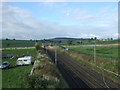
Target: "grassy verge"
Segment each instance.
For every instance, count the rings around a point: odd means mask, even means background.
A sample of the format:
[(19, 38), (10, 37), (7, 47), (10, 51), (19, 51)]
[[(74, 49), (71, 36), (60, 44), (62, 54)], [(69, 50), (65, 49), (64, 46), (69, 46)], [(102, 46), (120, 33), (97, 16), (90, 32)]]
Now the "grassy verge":
[[(14, 49), (16, 50), (6, 50), (1, 53), (4, 54), (12, 54), (14, 57), (15, 55), (15, 57), (11, 59), (9, 58), (4, 58), (3, 57), (2, 62), (7, 61), (11, 64), (9, 69), (3, 69), (2, 72), (2, 88), (22, 88), (23, 86), (23, 78), (29, 74), (33, 66), (32, 65), (26, 66), (16, 66), (16, 61), (18, 57), (24, 54), (25, 55), (36, 55), (36, 53), (35, 49), (21, 49), (23, 50), (19, 49)], [(35, 59), (33, 56), (33, 63)]]
[(42, 49), (38, 50), (38, 53), (34, 66), (33, 65), (34, 69), (32, 75), (28, 76), (30, 77), (25, 78), (25, 84), (24, 86), (28, 88), (68, 88), (68, 86), (61, 75), (60, 74), (57, 68), (52, 61), (47, 55), (46, 53), (45, 55), (45, 51), (41, 48)]

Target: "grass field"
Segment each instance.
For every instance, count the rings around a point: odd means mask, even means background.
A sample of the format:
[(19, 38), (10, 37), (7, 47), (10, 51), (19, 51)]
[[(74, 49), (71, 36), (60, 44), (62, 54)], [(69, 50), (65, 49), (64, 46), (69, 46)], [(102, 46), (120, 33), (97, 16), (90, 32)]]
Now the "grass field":
[[(26, 66), (16, 66), (16, 61), (18, 57), (14, 56), (16, 57), (14, 59), (6, 58), (3, 59), (2, 62), (7, 61), (11, 64), (10, 69), (3, 69), (2, 72), (2, 87), (5, 88), (18, 88), (23, 87), (22, 82), (23, 82), (23, 78), (27, 75), (28, 75), (28, 72), (29, 74), (32, 68), (32, 65)], [(25, 55), (36, 55), (36, 50), (34, 49), (17, 49), (13, 50), (6, 50), (1, 53), (5, 54), (20, 55), (24, 54)], [(34, 62), (34, 57), (33, 60)]]
[[(97, 47), (96, 45), (96, 55), (99, 56), (107, 57), (112, 58), (120, 58), (118, 55), (118, 45), (113, 45), (115, 46), (109, 45), (101, 45), (103, 46), (98, 45)], [(75, 51), (83, 53), (89, 55), (94, 55), (94, 46), (87, 46), (89, 45), (85, 46), (84, 45), (82, 46), (72, 46), (68, 47), (69, 49)]]
[[(96, 44), (103, 44), (101, 45), (108, 44), (114, 44), (119, 43), (119, 40), (117, 39), (113, 39), (115, 40), (95, 40), (97, 41), (93, 40), (72, 40), (72, 44), (70, 45), (91, 45), (95, 44), (96, 41)], [(68, 45), (68, 40), (64, 41), (66, 42), (61, 43), (61, 45)]]
[(35, 41), (25, 40), (2, 40), (2, 46), (3, 48), (14, 47), (34, 47), (35, 43)]
[(20, 66), (8, 69), (2, 71), (2, 87), (5, 88), (21, 88), (22, 86), (23, 79), (27, 74), (28, 76), (28, 72), (29, 74), (31, 69), (32, 69), (32, 65), (28, 66)]
[(6, 50), (5, 50), (1, 53), (3, 54), (7, 54), (20, 55), (24, 55), (22, 54), (27, 55), (27, 54), (30, 55), (35, 55), (36, 53), (36, 52), (35, 48), (29, 49), (30, 48), (26, 49), (16, 49), (10, 50), (12, 49)]

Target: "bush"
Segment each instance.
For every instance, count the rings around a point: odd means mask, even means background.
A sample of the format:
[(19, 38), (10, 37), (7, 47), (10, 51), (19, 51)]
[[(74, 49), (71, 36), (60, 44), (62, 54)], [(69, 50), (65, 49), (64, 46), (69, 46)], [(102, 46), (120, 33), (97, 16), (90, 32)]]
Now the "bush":
[(59, 83), (56, 83), (56, 82), (52, 80), (48, 80), (46, 79), (41, 75), (33, 75), (31, 76), (26, 76), (24, 79), (23, 84), (24, 88), (45, 88), (43, 89), (48, 88), (52, 88), (50, 87), (54, 88), (59, 86)]
[(24, 87), (31, 88), (47, 88), (48, 82), (45, 78), (44, 80), (42, 75), (32, 75), (34, 76), (29, 76), (25, 77), (24, 82)]
[(35, 43), (35, 47), (37, 51), (42, 49), (41, 44), (39, 43)]

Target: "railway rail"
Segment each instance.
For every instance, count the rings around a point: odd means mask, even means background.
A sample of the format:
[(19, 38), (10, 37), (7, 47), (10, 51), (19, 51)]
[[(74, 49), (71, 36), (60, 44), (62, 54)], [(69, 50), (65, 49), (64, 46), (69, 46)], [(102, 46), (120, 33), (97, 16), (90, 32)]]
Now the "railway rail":
[[(71, 88), (92, 88), (90, 89), (95, 88), (110, 88), (108, 89), (116, 88), (117, 90), (118, 86), (118, 85), (107, 78), (103, 77), (103, 75), (102, 74), (98, 74), (98, 73), (83, 65), (74, 60), (72, 60), (69, 56), (62, 54), (64, 53), (58, 52), (57, 55), (57, 66), (59, 70), (62, 74), (66, 81), (70, 87)], [(53, 61), (54, 61), (55, 52), (54, 50), (50, 50), (49, 48), (48, 53), (49, 57), (50, 56)]]

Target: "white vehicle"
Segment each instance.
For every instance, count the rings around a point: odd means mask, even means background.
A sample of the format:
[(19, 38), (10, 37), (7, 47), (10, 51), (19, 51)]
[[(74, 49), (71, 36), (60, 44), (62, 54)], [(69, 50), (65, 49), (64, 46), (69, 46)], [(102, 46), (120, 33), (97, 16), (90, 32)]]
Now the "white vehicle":
[(18, 58), (17, 61), (16, 65), (30, 65), (32, 62), (32, 56), (24, 56), (26, 57)]

